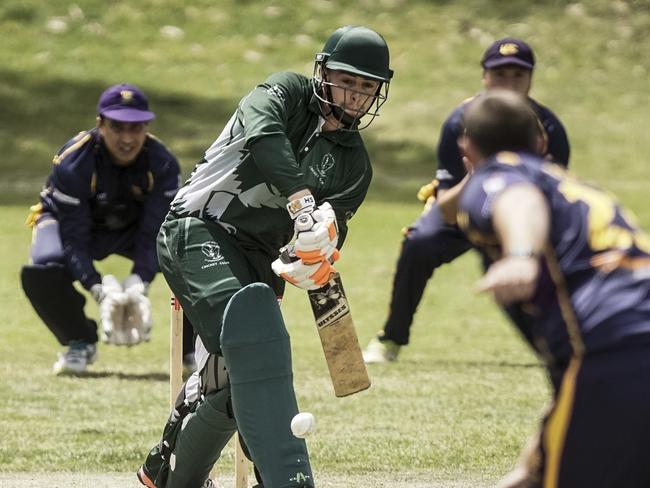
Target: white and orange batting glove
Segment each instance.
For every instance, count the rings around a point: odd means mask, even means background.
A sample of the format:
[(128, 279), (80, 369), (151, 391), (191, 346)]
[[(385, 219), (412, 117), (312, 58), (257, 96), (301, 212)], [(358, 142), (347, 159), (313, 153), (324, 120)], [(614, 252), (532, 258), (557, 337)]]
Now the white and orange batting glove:
[(313, 196), (310, 194), (290, 201), (287, 206), (287, 210), (294, 221), (295, 247), (295, 255), (303, 260), (304, 264), (314, 264), (329, 259), (336, 249), (338, 242), (338, 229), (335, 212), (331, 205), (327, 202), (317, 207)]
[[(329, 280), (332, 274), (337, 272), (328, 259), (314, 264), (306, 264), (303, 260), (299, 259), (286, 263), (281, 257), (272, 262), (272, 268), (275, 274), (297, 287), (307, 290), (315, 290), (324, 286)], [(336, 249), (330, 259), (334, 260), (338, 259), (339, 255)]]
[(305, 264), (314, 264), (329, 259), (337, 249), (338, 239), (338, 228), (334, 211), (330, 204), (326, 202), (317, 208), (313, 213), (301, 215), (296, 221), (295, 227), (297, 232), (294, 244), (294, 249), (295, 255), (301, 259)]

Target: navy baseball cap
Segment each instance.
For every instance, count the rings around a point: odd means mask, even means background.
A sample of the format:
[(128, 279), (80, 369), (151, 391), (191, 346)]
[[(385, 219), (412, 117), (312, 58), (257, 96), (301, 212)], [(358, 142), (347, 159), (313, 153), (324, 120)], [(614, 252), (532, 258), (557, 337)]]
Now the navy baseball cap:
[(481, 66), (485, 69), (493, 69), (501, 66), (512, 65), (520, 66), (529, 70), (533, 70), (535, 63), (535, 59), (534, 54), (530, 46), (520, 39), (512, 38), (505, 38), (496, 41), (486, 50), (481, 61)]
[(155, 117), (155, 113), (149, 111), (148, 100), (142, 91), (134, 85), (126, 84), (117, 84), (106, 89), (100, 96), (97, 107), (97, 112), (100, 116), (121, 122), (130, 122), (135, 123), (152, 121)]

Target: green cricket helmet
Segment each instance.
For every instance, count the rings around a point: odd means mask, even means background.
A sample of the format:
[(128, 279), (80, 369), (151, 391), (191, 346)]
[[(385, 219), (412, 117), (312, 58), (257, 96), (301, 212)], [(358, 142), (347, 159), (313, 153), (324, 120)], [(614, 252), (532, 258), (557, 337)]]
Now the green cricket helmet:
[[(316, 54), (314, 68), (314, 92), (321, 102), (324, 117), (333, 114), (341, 123), (346, 130), (359, 130), (368, 126), (378, 114), (379, 109), (387, 99), (390, 81), (394, 73), (389, 67), (389, 52), (388, 47), (383, 37), (371, 29), (360, 26), (345, 26), (336, 30), (327, 40), (322, 51)], [(367, 110), (359, 112), (353, 116), (345, 112), (344, 107), (333, 103), (331, 88), (335, 85), (328, 80), (328, 70), (342, 71), (368, 79), (378, 81), (379, 85), (371, 103)], [(365, 116), (369, 116), (364, 126), (359, 128), (360, 119)], [(338, 88), (346, 90), (343, 86)]]

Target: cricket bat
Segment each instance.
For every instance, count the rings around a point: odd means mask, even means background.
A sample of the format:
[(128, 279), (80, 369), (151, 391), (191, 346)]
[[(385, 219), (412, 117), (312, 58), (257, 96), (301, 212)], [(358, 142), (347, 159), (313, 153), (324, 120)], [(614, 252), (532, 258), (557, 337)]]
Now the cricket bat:
[(333, 273), (328, 283), (318, 290), (308, 290), (309, 299), (336, 396), (341, 397), (347, 396), (369, 388), (371, 384), (364, 361), (345, 292), (339, 274)]

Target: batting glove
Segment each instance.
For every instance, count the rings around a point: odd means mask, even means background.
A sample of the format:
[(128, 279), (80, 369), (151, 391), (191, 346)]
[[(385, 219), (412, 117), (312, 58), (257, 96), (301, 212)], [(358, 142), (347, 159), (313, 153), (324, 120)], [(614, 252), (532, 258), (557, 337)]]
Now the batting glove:
[(338, 243), (338, 229), (335, 212), (331, 205), (327, 202), (316, 208), (312, 194), (290, 201), (286, 208), (294, 221), (295, 253), (306, 264), (314, 264), (329, 259), (336, 248)]
[[(306, 264), (300, 259), (287, 263), (278, 257), (272, 264), (272, 268), (275, 274), (292, 284), (302, 289), (309, 290), (315, 290), (324, 286), (329, 280), (331, 275), (337, 271), (328, 260), (322, 261), (315, 264)], [(338, 250), (332, 257), (338, 257)]]

